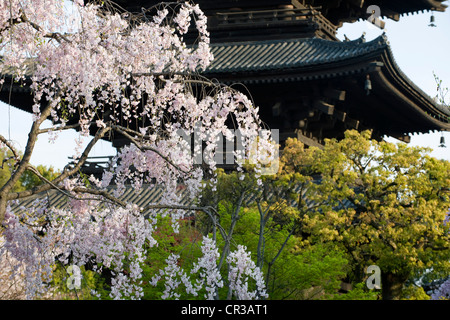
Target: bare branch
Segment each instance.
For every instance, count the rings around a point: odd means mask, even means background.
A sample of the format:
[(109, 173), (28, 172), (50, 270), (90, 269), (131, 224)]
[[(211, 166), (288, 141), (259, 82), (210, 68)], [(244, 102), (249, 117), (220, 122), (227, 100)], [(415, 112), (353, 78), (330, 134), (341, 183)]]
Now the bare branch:
[[(212, 87), (225, 87), (234, 90), (234, 89), (226, 85), (212, 79), (205, 77), (198, 73), (180, 72), (161, 72), (157, 73), (145, 72), (139, 73), (131, 73), (130, 75), (133, 77), (156, 77), (160, 80), (164, 82), (185, 83), (198, 84), (207, 86)], [(164, 76), (172, 77), (173, 76), (177, 76), (184, 77), (181, 79), (163, 79)]]
[(79, 171), (81, 167), (85, 162), (88, 158), (89, 154), (96, 143), (106, 135), (106, 134), (112, 129), (108, 127), (104, 127), (99, 129), (93, 139), (89, 142), (78, 161), (75, 166), (71, 169), (67, 165), (64, 169), (64, 170), (63, 174), (55, 179), (59, 182), (68, 177), (74, 174)]
[[(117, 204), (125, 208), (126, 203), (114, 197), (106, 191), (92, 189), (80, 187), (76, 187), (71, 190), (77, 193), (84, 193), (102, 196), (103, 197), (109, 200), (111, 204)], [(98, 201), (101, 199), (95, 198), (80, 198), (76, 197), (62, 188), (61, 188), (41, 175), (39, 171), (35, 168), (30, 165), (26, 168), (37, 176), (44, 182), (51, 186), (54, 189), (60, 192), (68, 197), (79, 200), (87, 201), (92, 200)]]
[(149, 210), (154, 209), (171, 209), (176, 210), (197, 211), (207, 212), (214, 211), (214, 215), (218, 215), (217, 211), (212, 207), (211, 206), (201, 207), (196, 206), (178, 205), (151, 204), (142, 208), (141, 211), (142, 213)]
[(244, 198), (245, 194), (245, 190), (243, 193), (242, 191), (237, 202), (236, 208), (232, 214), (230, 227), (229, 228), (228, 235), (224, 238), (225, 242), (223, 250), (223, 253), (221, 257), (218, 265), (218, 269), (220, 270), (224, 262), (226, 257), (228, 256), (231, 244), (232, 237), (236, 223), (240, 218), (239, 214)]
[(216, 219), (219, 215), (215, 208), (210, 206), (202, 207), (193, 206), (179, 205), (168, 205), (152, 204), (148, 205), (141, 209), (141, 213), (144, 213), (149, 210), (154, 209), (171, 209), (176, 210), (197, 211), (201, 211), (207, 214), (213, 223), (214, 227), (213, 235), (215, 240), (215, 228), (218, 228), (220, 233), (224, 240), (229, 239), (225, 231), (222, 226), (218, 223), (217, 219)]
[(71, 41), (64, 35), (62, 33), (56, 32), (45, 33), (42, 27), (36, 23), (28, 19), (28, 18), (25, 13), (21, 10), (18, 12), (20, 13), (19, 17), (9, 19), (9, 25), (7, 25), (1, 29), (0, 28), (0, 33), (1, 33), (9, 29), (15, 25), (20, 25), (18, 24), (26, 23), (30, 25), (31, 27), (37, 31), (42, 33), (44, 38), (54, 39), (60, 43), (62, 39), (63, 40), (70, 43)]
[[(95, 195), (97, 195), (105, 198), (112, 202), (112, 203), (117, 204), (123, 207), (126, 207), (126, 202), (123, 201), (113, 196), (108, 192), (105, 190), (99, 190), (81, 187), (76, 187), (71, 190), (78, 193), (85, 193)], [(84, 200), (92, 200), (94, 199), (88, 198), (90, 199), (81, 198), (77, 198), (75, 199)], [(100, 199), (96, 199), (94, 200), (99, 200)]]
[[(24, 154), (18, 166), (16, 171), (12, 174), (10, 178), (4, 186), (0, 188), (0, 197), (5, 198), (5, 194), (12, 190), (12, 189), (16, 183), (20, 178), (27, 168), (29, 164), (37, 139), (38, 133), (39, 128), (43, 121), (48, 118), (51, 113), (53, 106), (52, 102), (50, 101), (41, 113), (40, 117), (34, 121), (31, 129), (28, 136), (28, 139)], [(3, 210), (3, 203), (0, 206), (0, 217)], [(59, 96), (59, 93), (56, 95)]]
[(276, 261), (285, 247), (288, 241), (293, 234), (295, 230), (295, 223), (293, 227), (291, 230), (285, 239), (285, 240), (282, 245), (279, 249), (277, 253), (273, 258), (268, 264), (268, 269), (266, 275), (266, 283), (268, 283), (271, 270), (271, 269), (273, 265)]
[(64, 130), (75, 129), (81, 126), (80, 125), (79, 123), (75, 123), (77, 124), (61, 126), (57, 127), (49, 128), (40, 129), (38, 132), (38, 134), (41, 134), (56, 131), (60, 131)]
[(42, 181), (49, 184), (50, 185), (55, 189), (60, 190), (58, 191), (64, 192), (60, 188), (49, 180), (47, 179), (43, 176), (41, 174), (34, 166), (30, 165), (28, 165), (27, 170), (31, 171), (33, 173)]
[(71, 41), (66, 37), (62, 34), (57, 32), (48, 33), (44, 33), (44, 31), (42, 27), (36, 23), (32, 21), (31, 22), (22, 10), (20, 19), (24, 22), (29, 24), (31, 26), (37, 31), (43, 33), (43, 37), (51, 39), (55, 39), (57, 42), (61, 43), (61, 40), (63, 40), (70, 43)]
[(14, 147), (6, 138), (1, 135), (0, 136), (0, 142), (1, 142), (9, 148), (13, 154), (13, 155), (16, 160), (16, 161), (20, 161), (19, 153), (17, 151)]
[[(57, 185), (69, 176), (73, 175), (78, 172), (81, 167), (86, 161), (89, 154), (93, 147), (99, 140), (105, 136), (105, 134), (111, 130), (109, 127), (105, 127), (98, 130), (95, 136), (86, 147), (80, 158), (76, 164), (72, 169), (67, 165), (59, 176), (52, 181), (53, 185)], [(49, 190), (53, 188), (53, 186), (49, 184), (44, 184), (25, 191), (19, 192), (10, 192), (7, 196), (7, 200), (13, 200), (22, 198), (26, 197)], [(27, 165), (28, 168), (28, 162)]]
[(2, 33), (7, 30), (11, 28), (14, 24), (15, 25), (22, 23), (21, 19), (19, 18), (15, 18), (17, 19), (9, 19), (10, 23), (10, 24), (5, 26), (4, 28), (0, 29), (0, 33)]

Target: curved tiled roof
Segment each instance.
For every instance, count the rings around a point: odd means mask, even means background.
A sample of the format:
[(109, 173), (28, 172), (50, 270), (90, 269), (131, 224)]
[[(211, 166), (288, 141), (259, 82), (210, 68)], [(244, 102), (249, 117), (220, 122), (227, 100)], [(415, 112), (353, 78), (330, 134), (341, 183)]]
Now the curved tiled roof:
[[(117, 198), (123, 202), (135, 204), (140, 207), (144, 207), (150, 204), (160, 204), (160, 201), (163, 195), (163, 189), (157, 185), (144, 185), (142, 189), (138, 193), (133, 186), (126, 184), (124, 193)], [(34, 201), (38, 199), (46, 199), (49, 206), (62, 209), (68, 209), (69, 203), (69, 199), (67, 195), (55, 189), (48, 190), (49, 191), (33, 195), (20, 200), (16, 201), (10, 203), (13, 210), (17, 213), (22, 213), (33, 206)], [(178, 194), (181, 198), (181, 205), (193, 205), (189, 198), (189, 193), (187, 189), (180, 186)], [(116, 187), (112, 186), (108, 188), (108, 192), (112, 193), (115, 188)]]
[(369, 42), (364, 42), (363, 37), (357, 40), (344, 42), (338, 42), (315, 38), (260, 41), (212, 44), (211, 47), (214, 58), (212, 65), (206, 71), (206, 73), (215, 73), (272, 70), (279, 69), (300, 68), (310, 66), (319, 65), (351, 59), (359, 56), (363, 56), (388, 48), (388, 43), (387, 38), (383, 35)]
[[(69, 209), (69, 197), (54, 188), (49, 191), (33, 195), (17, 201), (17, 200), (10, 202), (12, 210), (17, 214), (21, 214), (35, 206), (34, 202), (37, 200), (47, 200), (48, 207), (63, 209)], [(161, 186), (148, 184), (143, 185), (142, 191), (136, 192), (135, 188), (130, 184), (126, 184), (124, 193), (119, 198), (122, 202), (134, 204), (142, 208), (148, 205), (153, 204), (158, 205), (163, 195), (163, 190)], [(189, 192), (183, 185), (179, 185), (177, 194), (180, 196), (180, 205), (196, 207), (196, 200), (191, 200), (190, 197)], [(255, 193), (247, 193), (244, 199), (244, 205), (251, 205), (256, 199), (257, 193), (262, 190), (255, 190)], [(302, 193), (302, 199), (309, 208), (315, 204), (313, 200), (309, 199), (308, 196)], [(294, 192), (301, 193), (301, 185), (294, 187)], [(349, 207), (352, 205), (347, 199), (343, 201), (344, 206)], [(270, 200), (274, 195), (271, 191), (267, 196)], [(114, 186), (108, 187), (108, 192), (113, 192)], [(291, 205), (296, 206), (296, 201), (290, 199)], [(165, 209), (158, 209), (154, 211), (160, 212)], [(319, 180), (315, 180), (317, 183)], [(143, 214), (149, 214), (147, 212)]]
[(364, 36), (356, 40), (343, 42), (326, 40), (318, 38), (311, 38), (222, 43), (211, 44), (211, 48), (215, 59), (204, 73), (208, 76), (227, 77), (232, 77), (233, 81), (248, 82), (276, 82), (282, 79), (287, 81), (294, 80), (306, 80), (317, 79), (321, 77), (332, 77), (357, 73), (363, 69), (365, 73), (367, 68), (357, 64), (364, 61), (366, 65), (379, 61), (381, 66), (385, 69), (389, 68), (389, 73), (394, 76), (399, 85), (412, 92), (417, 96), (421, 97), (423, 103), (428, 106), (425, 111), (435, 114), (446, 123), (449, 123), (450, 109), (437, 103), (433, 99), (410, 80), (401, 70), (395, 60), (386, 35), (384, 34), (366, 43)]

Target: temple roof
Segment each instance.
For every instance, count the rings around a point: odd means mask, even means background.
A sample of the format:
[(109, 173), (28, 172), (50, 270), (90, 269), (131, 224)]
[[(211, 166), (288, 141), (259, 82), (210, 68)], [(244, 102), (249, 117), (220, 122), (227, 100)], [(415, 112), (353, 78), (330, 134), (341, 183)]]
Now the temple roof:
[[(254, 19), (251, 30), (257, 30), (263, 37), (252, 37), (250, 41), (239, 41), (239, 36), (243, 22), (233, 23), (227, 28), (217, 24), (215, 32), (220, 31), (222, 27), (228, 30), (226, 35), (219, 38), (210, 45), (215, 58), (212, 64), (204, 73), (207, 77), (216, 78), (228, 84), (241, 83), (251, 86), (250, 94), (254, 97), (257, 105), (264, 105), (259, 109), (263, 111), (271, 110), (272, 106), (283, 100), (289, 105), (286, 96), (295, 101), (294, 111), (288, 108), (283, 111), (293, 122), (304, 119), (304, 113), (311, 114), (311, 108), (324, 111), (326, 117), (314, 115), (308, 120), (311, 125), (312, 118), (318, 118), (321, 126), (325, 120), (332, 129), (327, 136), (337, 135), (349, 125), (353, 128), (374, 128), (379, 134), (396, 135), (407, 135), (413, 132), (420, 132), (424, 133), (435, 130), (450, 130), (450, 109), (439, 104), (411, 81), (401, 70), (395, 60), (385, 34), (371, 41), (365, 41), (364, 37), (353, 41), (341, 41), (308, 36), (294, 37), (295, 32), (286, 32), (297, 28), (303, 20), (296, 19), (282, 19), (278, 16), (276, 21), (269, 22), (279, 29), (277, 33), (266, 33)], [(330, 17), (326, 10), (341, 9), (348, 4), (349, 9), (359, 3), (362, 8), (368, 4), (374, 3), (399, 13), (425, 9), (444, 10), (443, 1), (420, 0), (402, 1), (311, 1), (298, 1), (314, 5), (319, 10)], [(23, 110), (31, 112), (32, 100), (28, 86), (14, 83), (12, 86), (4, 85), (0, 94), (0, 99)], [(204, 4), (207, 9), (217, 13), (220, 8), (230, 8), (231, 4), (258, 7), (294, 1), (250, 1), (226, 0), (218, 2), (198, 1), (200, 5)], [(129, 1), (127, 5), (138, 4), (144, 6), (159, 1)], [(365, 84), (366, 78), (371, 80), (371, 88), (370, 95), (366, 94)], [(321, 137), (326, 137), (324, 126), (316, 130)], [(343, 122), (346, 126), (334, 126), (336, 118)], [(309, 13), (314, 13), (310, 18), (316, 21), (317, 14), (311, 9)]]
[[(143, 208), (149, 205), (160, 205), (164, 190), (161, 185), (144, 184), (141, 190), (137, 192), (132, 184), (128, 183), (124, 185), (125, 189), (123, 193), (118, 199), (127, 203), (131, 203)], [(55, 189), (51, 190), (24, 198), (19, 201), (11, 201), (10, 204), (14, 212), (18, 214), (25, 212), (26, 210), (35, 206), (34, 200), (46, 198), (51, 207), (62, 209), (68, 209), (70, 205), (67, 195)], [(177, 194), (180, 198), (180, 205), (196, 207), (199, 198), (192, 200), (186, 185), (180, 184), (177, 187)], [(243, 204), (250, 205), (257, 197), (257, 192), (252, 193), (246, 193), (243, 200)], [(311, 199), (303, 191), (302, 196), (303, 203), (309, 207), (315, 205), (315, 202)], [(342, 204), (346, 207), (352, 207), (351, 202), (344, 199)], [(117, 186), (111, 185), (106, 189), (111, 193)], [(294, 188), (295, 192), (301, 193), (301, 184)], [(270, 191), (267, 195), (268, 199), (274, 198), (274, 193)], [(290, 199), (292, 205), (296, 205), (296, 200)], [(162, 211), (166, 209), (157, 209), (153, 211)], [(145, 212), (142, 214), (147, 214), (150, 212)]]
[[(223, 43), (212, 44), (212, 51), (215, 58), (212, 64), (203, 74), (230, 84), (238, 82), (246, 85), (271, 84), (287, 84), (283, 87), (296, 91), (300, 88), (310, 88), (310, 95), (314, 96), (313, 89), (331, 85), (347, 92), (346, 107), (348, 111), (367, 123), (368, 127), (380, 129), (380, 133), (391, 135), (396, 131), (402, 134), (417, 132), (424, 133), (435, 130), (450, 130), (450, 109), (438, 103), (416, 85), (401, 71), (394, 58), (387, 38), (384, 34), (367, 43), (363, 37), (353, 41), (338, 42), (315, 38), (309, 39), (293, 39), (262, 41)], [(364, 85), (365, 78), (370, 77), (372, 88), (370, 95), (366, 95)], [(266, 90), (272, 90), (269, 86)], [(290, 95), (295, 96), (294, 91)], [(384, 119), (390, 119), (387, 123)]]
[[(367, 8), (371, 5), (376, 5), (380, 7), (382, 16), (398, 20), (401, 15), (418, 12), (426, 10), (441, 11), (446, 11), (447, 5), (443, 3), (447, 0), (257, 0), (223, 0), (219, 1), (203, 0), (195, 0), (205, 12), (209, 15), (213, 15), (218, 12), (238, 8), (245, 10), (252, 10), (260, 8), (266, 8), (290, 5), (292, 4), (297, 7), (300, 5), (305, 6), (310, 6), (318, 8), (326, 18), (336, 25), (340, 25), (343, 22), (350, 22), (367, 18)], [(142, 8), (147, 8), (162, 1), (159, 0), (113, 0), (118, 4), (129, 11), (140, 12)]]
[[(362, 7), (372, 5), (377, 5), (396, 12), (401, 13), (411, 12), (425, 10), (429, 10), (444, 11), (447, 6), (442, 3), (447, 0), (342, 0), (338, 1), (334, 0), (260, 0), (223, 0), (219, 1), (203, 0), (195, 0), (194, 3), (198, 3), (201, 7), (207, 10), (221, 9), (233, 7), (242, 7), (247, 8), (260, 6), (279, 5), (283, 5), (297, 2), (305, 5), (320, 6), (324, 8), (328, 8), (345, 7), (349, 8), (354, 7)], [(126, 9), (137, 11), (143, 7), (147, 8), (163, 1), (159, 0), (112, 0), (116, 3)]]
[[(250, 41), (235, 43), (217, 43), (211, 45), (214, 58), (212, 65), (208, 68), (207, 73), (234, 73), (238, 72), (247, 73), (257, 73), (264, 71), (282, 70), (287, 71), (315, 66), (325, 67), (329, 64), (343, 62), (385, 50), (389, 46), (385, 37), (381, 37), (369, 42), (365, 42), (362, 38), (357, 40), (345, 42), (339, 42), (329, 41), (318, 38), (295, 39), (260, 41)], [(290, 77), (287, 72), (286, 77)]]
[[(153, 185), (147, 184), (143, 185), (142, 190), (137, 192), (132, 184), (126, 184), (124, 192), (118, 199), (124, 202), (132, 203), (142, 208), (151, 204), (160, 204), (161, 199), (163, 196), (163, 188), (157, 185)], [(39, 199), (46, 198), (48, 202), (52, 207), (60, 209), (68, 209), (70, 205), (68, 196), (66, 194), (55, 189), (50, 189), (52, 190), (30, 196), (20, 200), (19, 203), (11, 202), (12, 207), (16, 213), (21, 213), (28, 208), (32, 208), (34, 200)], [(181, 199), (181, 205), (194, 205), (190, 199), (188, 189), (182, 185), (179, 185), (178, 190), (178, 194)], [(115, 185), (111, 185), (106, 189), (110, 192), (113, 192)], [(103, 173), (103, 170), (98, 170), (99, 175)]]
[(291, 2), (305, 3), (314, 6), (318, 6), (322, 7), (321, 11), (330, 21), (336, 25), (340, 25), (344, 22), (353, 22), (359, 19), (365, 19), (368, 17), (367, 8), (372, 5), (376, 5), (380, 8), (382, 17), (387, 17), (397, 21), (399, 20), (401, 16), (430, 10), (435, 11), (445, 11), (448, 6), (442, 3), (447, 0), (344, 0), (340, 1), (318, 0), (295, 0)]

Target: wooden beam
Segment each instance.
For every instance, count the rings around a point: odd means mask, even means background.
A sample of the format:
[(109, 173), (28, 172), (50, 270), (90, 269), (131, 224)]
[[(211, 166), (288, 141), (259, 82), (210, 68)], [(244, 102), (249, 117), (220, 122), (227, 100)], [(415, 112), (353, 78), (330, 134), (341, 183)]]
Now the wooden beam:
[(297, 9), (306, 9), (306, 7), (301, 3), (299, 2), (301, 1), (296, 0), (292, 0), (291, 2), (295, 7)]
[(403, 134), (391, 134), (393, 133), (389, 134), (389, 135), (398, 140), (409, 144), (411, 141), (411, 136)]
[(360, 7), (358, 8), (363, 8), (365, 0), (349, 0), (350, 3), (355, 4), (353, 5)]
[(323, 116), (321, 120), (321, 121), (308, 124), (308, 131), (315, 132), (323, 131), (327, 131), (335, 128), (336, 123), (337, 119), (331, 116)]
[(358, 120), (352, 119), (348, 117), (347, 117), (345, 121), (345, 123), (349, 125), (350, 127), (354, 129), (358, 129), (360, 124), (360, 121)]
[(321, 100), (316, 100), (314, 103), (314, 107), (319, 110), (328, 115), (332, 115), (334, 112), (334, 105), (332, 105)]
[(383, 12), (382, 16), (384, 16), (388, 18), (398, 22), (400, 19), (400, 14), (397, 14), (399, 13), (389, 9), (384, 9)]
[(329, 98), (333, 100), (341, 101), (345, 101), (346, 93), (346, 91), (339, 90), (331, 88), (326, 88), (323, 93), (325, 97)]
[(304, 144), (308, 146), (312, 146), (317, 147), (321, 149), (323, 149), (324, 146), (318, 142), (302, 134), (300, 130), (298, 130), (297, 133), (297, 139), (303, 143)]
[(345, 122), (347, 115), (347, 113), (346, 112), (338, 111), (340, 110), (335, 110), (334, 115), (335, 118), (342, 122)]

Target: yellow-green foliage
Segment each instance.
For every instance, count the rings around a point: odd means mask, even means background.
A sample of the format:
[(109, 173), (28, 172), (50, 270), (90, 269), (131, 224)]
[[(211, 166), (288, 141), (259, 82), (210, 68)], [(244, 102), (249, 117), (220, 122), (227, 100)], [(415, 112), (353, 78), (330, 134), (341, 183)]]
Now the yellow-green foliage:
[(450, 206), (450, 162), (432, 158), (427, 149), (371, 140), (369, 132), (348, 131), (342, 141), (328, 140), (323, 150), (316, 149), (312, 168), (322, 176), (317, 191), (324, 201), (319, 209), (312, 215), (305, 216), (303, 221), (306, 230), (318, 241), (329, 241), (340, 242), (356, 265), (361, 269), (372, 264), (377, 264), (383, 272), (400, 275), (404, 280), (415, 271), (433, 267), (450, 267), (450, 239), (449, 228), (443, 222)]
[(402, 293), (402, 300), (430, 300), (430, 296), (426, 294), (423, 288), (413, 285), (412, 285), (404, 287)]

